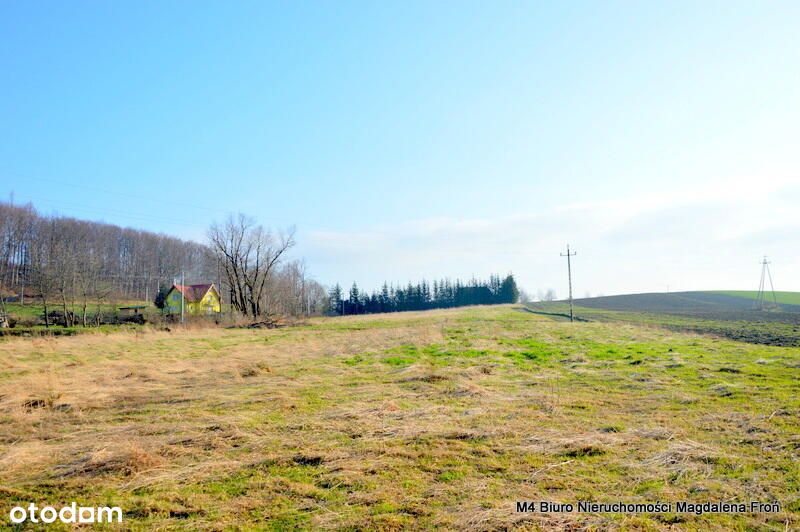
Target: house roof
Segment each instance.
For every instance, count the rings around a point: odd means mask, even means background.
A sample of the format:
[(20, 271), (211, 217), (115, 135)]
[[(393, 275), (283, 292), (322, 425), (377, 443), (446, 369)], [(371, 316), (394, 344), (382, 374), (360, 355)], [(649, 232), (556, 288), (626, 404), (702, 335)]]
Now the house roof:
[(211, 284), (202, 284), (186, 285), (174, 284), (173, 288), (184, 294), (185, 301), (192, 302), (201, 300), (205, 295), (214, 286), (212, 282)]

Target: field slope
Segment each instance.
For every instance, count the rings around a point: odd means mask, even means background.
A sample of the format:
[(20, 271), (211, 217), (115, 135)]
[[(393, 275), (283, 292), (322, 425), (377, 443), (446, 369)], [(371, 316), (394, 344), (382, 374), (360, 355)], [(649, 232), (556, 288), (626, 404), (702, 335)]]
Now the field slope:
[[(776, 291), (774, 295), (778, 304), (793, 305), (800, 306), (800, 292), (786, 292)], [(758, 291), (717, 291), (716, 293), (735, 297), (739, 297), (754, 300), (758, 297)], [(766, 297), (771, 301), (772, 299), (772, 293), (768, 293)]]
[[(623, 323), (568, 323), (505, 306), (311, 320), (309, 325), (277, 330), (219, 330), (123, 333), (35, 339), (12, 338), (0, 342), (0, 519), (7, 519), (9, 507), (24, 502), (119, 506), (125, 511), (125, 528), (193, 529), (250, 528), (275, 529), (496, 529), (606, 528), (724, 530), (747, 529), (783, 530), (800, 528), (800, 349), (730, 341)], [(516, 514), (515, 500), (577, 501), (778, 501), (782, 511), (774, 514)]]
[[(626, 323), (659, 326), (672, 330), (714, 335), (759, 344), (800, 347), (800, 306), (789, 303), (797, 293), (784, 293), (778, 307), (761, 310), (755, 309), (753, 299), (736, 295), (732, 292), (674, 292), (633, 294), (579, 299), (574, 300), (575, 314), (582, 320)], [(563, 318), (568, 315), (569, 307), (565, 301), (528, 303), (529, 310), (540, 314)]]
[[(760, 313), (755, 307), (756, 292), (740, 291), (697, 291), (693, 292), (647, 293), (576, 299), (576, 303), (585, 307), (638, 312), (660, 312), (691, 315), (695, 314), (714, 313), (722, 314), (729, 313)], [(792, 292), (776, 292), (776, 298), (781, 311), (800, 313), (800, 293)]]

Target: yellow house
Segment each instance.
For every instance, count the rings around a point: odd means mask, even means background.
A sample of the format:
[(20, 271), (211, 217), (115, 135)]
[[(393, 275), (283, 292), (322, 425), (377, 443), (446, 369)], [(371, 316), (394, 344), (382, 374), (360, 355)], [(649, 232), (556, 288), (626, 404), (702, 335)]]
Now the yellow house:
[(174, 284), (166, 295), (164, 308), (167, 313), (172, 314), (181, 314), (181, 300), (183, 299), (184, 310), (187, 315), (198, 315), (218, 313), (221, 312), (221, 300), (220, 295), (213, 283), (211, 284), (204, 284), (186, 285)]

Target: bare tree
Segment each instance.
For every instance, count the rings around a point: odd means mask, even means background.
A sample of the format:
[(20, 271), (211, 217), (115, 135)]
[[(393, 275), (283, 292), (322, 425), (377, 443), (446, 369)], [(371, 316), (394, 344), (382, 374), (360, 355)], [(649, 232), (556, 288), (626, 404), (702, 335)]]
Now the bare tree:
[(48, 303), (56, 285), (53, 260), (55, 245), (55, 235), (53, 230), (54, 222), (47, 220), (39, 220), (34, 231), (34, 238), (35, 244), (31, 249), (31, 272), (35, 286), (41, 299), (43, 306), (45, 326), (50, 327)]
[(60, 223), (52, 221), (50, 225), (51, 236), (50, 240), (49, 261), (51, 274), (61, 305), (63, 316), (63, 326), (68, 327), (74, 325), (74, 302), (76, 273), (78, 269), (76, 247), (76, 226), (71, 220), (65, 220)]
[(29, 244), (35, 218), (35, 213), (31, 205), (17, 206), (0, 202), (0, 314), (6, 314), (5, 297), (14, 289), (20, 289), (20, 300), (24, 302), (24, 292), (28, 262)]
[(208, 239), (212, 252), (221, 265), (230, 289), (230, 302), (233, 308), (244, 315), (253, 319), (269, 314), (271, 310), (267, 296), (267, 289), (285, 254), (295, 243), (293, 228), (275, 235), (270, 231), (257, 224), (253, 218), (240, 214), (236, 216), (231, 215), (223, 224), (213, 224), (208, 232)]
[(518, 299), (519, 303), (526, 304), (531, 302), (531, 298), (529, 294), (523, 289), (519, 289), (519, 294)]
[(298, 316), (317, 314), (326, 308), (327, 292), (323, 286), (316, 281), (310, 278), (305, 261), (301, 260), (293, 260), (283, 265), (280, 271), (276, 272), (269, 284), (267, 296), (270, 308), (285, 315)]
[(306, 296), (308, 315), (320, 315), (327, 311), (328, 307), (328, 292), (323, 285), (314, 280), (308, 280), (306, 286)]

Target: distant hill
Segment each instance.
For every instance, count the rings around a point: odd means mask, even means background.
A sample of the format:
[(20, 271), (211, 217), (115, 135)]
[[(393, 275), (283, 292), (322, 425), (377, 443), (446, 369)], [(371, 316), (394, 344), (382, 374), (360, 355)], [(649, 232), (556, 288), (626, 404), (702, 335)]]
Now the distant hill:
[[(702, 314), (719, 312), (744, 311), (753, 310), (757, 293), (753, 291), (693, 291), (691, 292), (656, 293), (635, 294), (576, 299), (575, 304), (583, 307), (610, 310), (637, 312), (692, 314)], [(800, 292), (776, 292), (776, 296), (780, 309), (785, 312), (800, 312)]]

